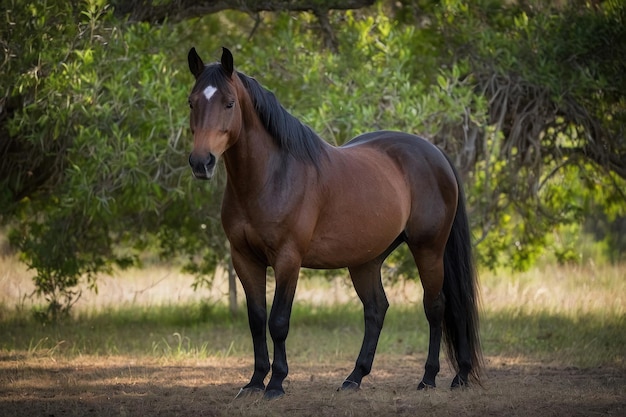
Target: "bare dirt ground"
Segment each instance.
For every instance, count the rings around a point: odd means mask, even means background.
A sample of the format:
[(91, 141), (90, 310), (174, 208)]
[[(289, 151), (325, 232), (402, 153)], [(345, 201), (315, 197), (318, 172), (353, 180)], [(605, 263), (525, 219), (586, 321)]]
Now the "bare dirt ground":
[(292, 363), (290, 375), (286, 385), (287, 396), (271, 402), (258, 398), (234, 399), (240, 386), (247, 382), (253, 364), (248, 360), (233, 358), (174, 361), (140, 360), (128, 357), (82, 357), (70, 360), (13, 356), (0, 357), (0, 416), (250, 416), (414, 416), (426, 414), (440, 416), (626, 416), (626, 373), (624, 369), (597, 369), (585, 370), (523, 362), (518, 359), (504, 358), (489, 358), (485, 388), (476, 387), (459, 391), (451, 391), (447, 388), (452, 376), (445, 365), (438, 380), (439, 388), (425, 392), (416, 391), (417, 380), (421, 373), (424, 358), (388, 356), (382, 355), (376, 359), (374, 372), (365, 379), (361, 391), (348, 393), (337, 392), (336, 388), (349, 371), (347, 363), (338, 364)]

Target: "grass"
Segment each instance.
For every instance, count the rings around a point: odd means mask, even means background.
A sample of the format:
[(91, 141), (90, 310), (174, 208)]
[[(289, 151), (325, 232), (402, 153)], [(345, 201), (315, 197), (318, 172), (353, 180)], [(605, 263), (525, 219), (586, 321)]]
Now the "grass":
[[(223, 290), (219, 281), (209, 294), (190, 294), (171, 303), (167, 298), (189, 282), (189, 277), (181, 277), (169, 270), (153, 270), (129, 276), (126, 282), (109, 278), (117, 287), (105, 279), (100, 301), (79, 305), (70, 319), (56, 323), (41, 324), (33, 318), (23, 300), (6, 298), (0, 301), (0, 355), (4, 357), (35, 356), (73, 358), (83, 356), (135, 356), (165, 360), (251, 357), (252, 348), (245, 313), (233, 318), (223, 303), (217, 301)], [(623, 266), (547, 267), (516, 275), (482, 274), (482, 339), (486, 358), (506, 357), (522, 361), (537, 361), (584, 368), (603, 366), (625, 367), (626, 323), (624, 312), (626, 288)], [(305, 363), (331, 363), (340, 359), (350, 366), (358, 352), (362, 338), (362, 312), (360, 304), (343, 278), (335, 281), (309, 279), (301, 281), (293, 313), (287, 347), (290, 360)], [(408, 282), (389, 287), (390, 308), (379, 344), (379, 356), (426, 355), (428, 328), (422, 309), (420, 284)], [(26, 287), (28, 280), (6, 271), (0, 285), (13, 286), (21, 279)], [(132, 301), (119, 301), (120, 297), (111, 287), (125, 295), (133, 285), (146, 291), (135, 291)], [(136, 293), (148, 294), (146, 289), (164, 292), (163, 299), (150, 294), (148, 301), (142, 300)], [(158, 285), (166, 285), (165, 289), (157, 290)]]

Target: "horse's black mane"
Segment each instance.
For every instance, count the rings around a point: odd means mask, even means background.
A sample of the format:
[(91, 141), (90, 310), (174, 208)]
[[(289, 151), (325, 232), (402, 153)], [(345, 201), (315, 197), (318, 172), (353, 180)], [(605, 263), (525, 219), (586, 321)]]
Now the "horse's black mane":
[[(249, 94), (254, 104), (256, 112), (265, 127), (281, 150), (299, 160), (312, 163), (318, 168), (322, 149), (323, 141), (309, 126), (305, 125), (283, 108), (273, 93), (260, 85), (255, 79), (237, 71), (238, 75)], [(208, 85), (212, 85), (219, 90), (227, 87), (228, 78), (220, 64), (207, 65), (197, 81), (196, 89), (204, 88)]]

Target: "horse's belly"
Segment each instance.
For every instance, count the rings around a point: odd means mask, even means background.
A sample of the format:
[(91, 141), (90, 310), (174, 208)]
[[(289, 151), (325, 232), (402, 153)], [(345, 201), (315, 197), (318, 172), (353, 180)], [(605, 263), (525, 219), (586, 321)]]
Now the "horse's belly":
[[(355, 266), (364, 264), (380, 255), (393, 241), (393, 240), (383, 249), (376, 247), (372, 247), (357, 251), (348, 252), (350, 249), (335, 247), (330, 245), (320, 250), (311, 250), (303, 260), (302, 266), (306, 268), (321, 269), (334, 269)], [(331, 250), (335, 248), (338, 250)]]
[(380, 217), (374, 216), (368, 221), (361, 221), (357, 218), (344, 220), (342, 224), (328, 225), (314, 235), (304, 256), (302, 266), (309, 268), (324, 269), (331, 269), (361, 265), (381, 255), (396, 239), (402, 233), (405, 223), (400, 216), (390, 219), (381, 215)]

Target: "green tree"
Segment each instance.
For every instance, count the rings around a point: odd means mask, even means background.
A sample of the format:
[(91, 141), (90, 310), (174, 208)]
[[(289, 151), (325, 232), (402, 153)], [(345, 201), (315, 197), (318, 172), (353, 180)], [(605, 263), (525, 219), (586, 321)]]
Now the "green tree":
[[(626, 121), (626, 65), (619, 57), (626, 54), (626, 6), (622, 1), (609, 1), (593, 3), (573, 1), (555, 5), (551, 2), (497, 4), (489, 1), (478, 1), (468, 8), (465, 2), (451, 2), (443, 11), (444, 33), (454, 56), (469, 61), (469, 76), (474, 78), (477, 90), (489, 101), (488, 130), (477, 126), (481, 133), (472, 150), (474, 160), (471, 184), (477, 188), (471, 197), (485, 196), (472, 204), (482, 215), (481, 235), (487, 244), (481, 249), (494, 261), (515, 244), (514, 266), (522, 268), (530, 266), (546, 242), (546, 232), (561, 224), (578, 223), (598, 209), (613, 213), (613, 217), (626, 215), (625, 181), (626, 177), (626, 141), (623, 127)], [(588, 201), (593, 198), (599, 203), (592, 207)]]
[[(210, 54), (224, 44), (233, 48), (237, 68), (258, 78), (285, 106), (332, 143), (341, 144), (358, 133), (378, 129), (395, 129), (425, 135), (446, 150), (463, 172), (482, 265), (494, 267), (509, 265), (522, 270), (532, 264), (547, 246), (563, 261), (571, 258), (571, 247), (553, 240), (550, 233), (560, 225), (575, 226), (599, 210), (597, 218), (614, 222), (626, 216), (623, 191), (626, 143), (623, 134), (626, 87), (624, 65), (624, 5), (616, 0), (597, 3), (561, 2), (558, 8), (543, 2), (444, 1), (382, 2), (372, 9), (328, 12), (324, 22), (317, 13), (268, 13), (255, 16), (233, 11), (174, 22), (130, 22), (118, 17), (105, 0), (28, 2), (9, 0), (0, 5), (3, 57), (0, 61), (0, 222), (10, 230), (11, 241), (34, 272), (38, 292), (48, 300), (45, 318), (66, 314), (85, 284), (95, 287), (97, 275), (118, 266), (139, 265), (139, 254), (146, 249), (156, 250), (163, 259), (179, 259), (202, 282), (209, 279), (217, 263), (227, 263), (228, 246), (218, 224), (224, 173), (211, 183), (193, 181), (187, 166), (188, 143), (186, 98), (193, 81), (186, 68), (186, 54), (191, 45)], [(388, 264), (396, 274), (415, 275), (415, 270), (406, 270), (406, 253), (398, 252)], [(324, 48), (318, 33), (333, 30), (338, 54)]]
[(186, 167), (185, 118), (184, 106), (190, 80), (186, 73), (171, 65), (174, 60), (167, 52), (174, 51), (184, 33), (165, 26), (154, 28), (147, 24), (124, 25), (114, 19), (103, 1), (91, 0), (74, 7), (63, 1), (12, 3), (3, 15), (7, 24), (3, 39), (8, 39), (3, 82), (8, 88), (4, 101), (20, 103), (3, 122), (2, 219), (11, 226), (10, 240), (28, 266), (35, 270), (37, 290), (49, 303), (44, 316), (53, 318), (66, 313), (79, 294), (76, 286), (84, 281), (94, 287), (96, 274), (139, 263), (138, 254), (149, 245), (157, 247), (166, 259), (194, 254), (188, 267), (202, 274), (224, 255), (224, 243), (214, 231), (219, 226), (215, 218), (220, 199), (215, 194), (220, 185), (193, 182)]

